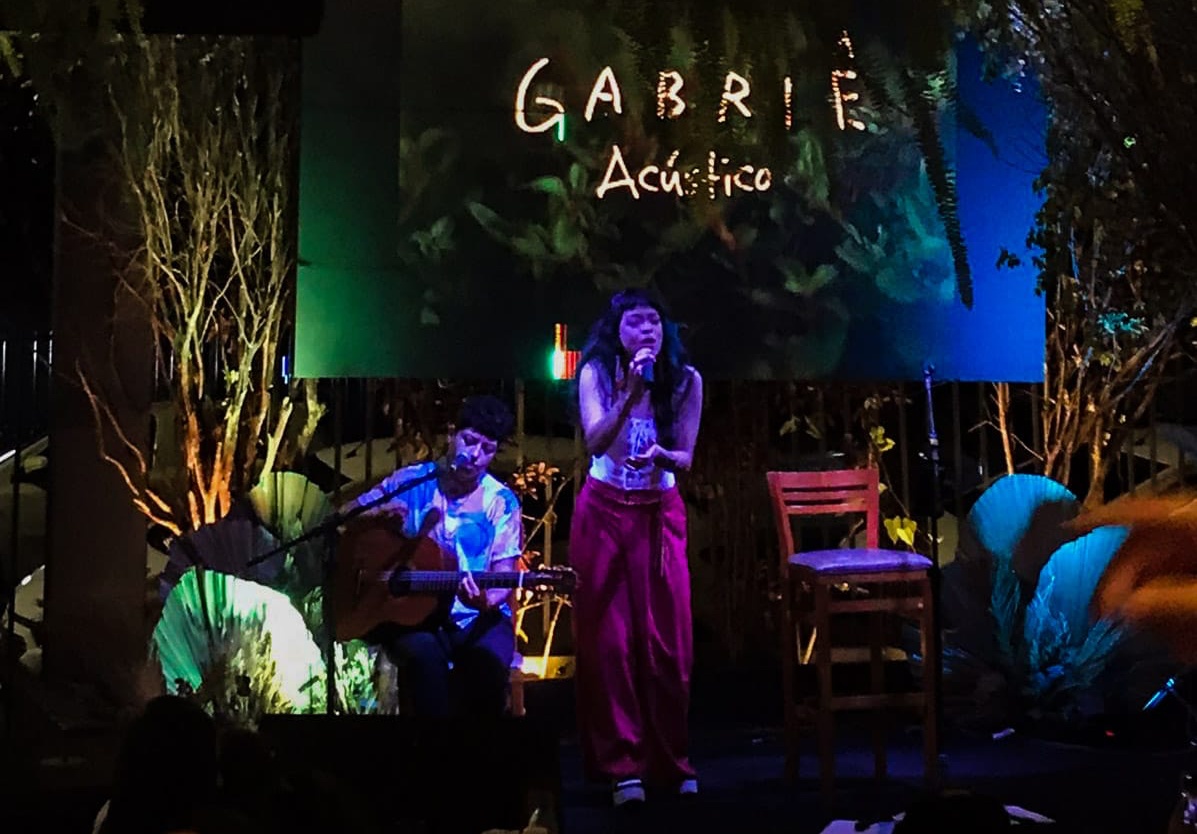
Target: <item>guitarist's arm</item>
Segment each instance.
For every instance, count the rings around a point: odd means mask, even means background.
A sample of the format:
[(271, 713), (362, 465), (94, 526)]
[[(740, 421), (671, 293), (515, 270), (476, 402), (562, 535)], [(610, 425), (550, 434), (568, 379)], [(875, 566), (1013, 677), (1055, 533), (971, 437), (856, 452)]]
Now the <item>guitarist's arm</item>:
[[(423, 473), (424, 464), (402, 467), (387, 476), (373, 488), (348, 501), (337, 510), (338, 514), (343, 516), (360, 506), (366, 505), (380, 499), (410, 478)], [(375, 517), (391, 520), (394, 524), (397, 531), (402, 530), (410, 511), (404, 496), (395, 496), (389, 500), (361, 514), (363, 518)]]
[[(491, 546), (488, 570), (494, 572), (515, 572), (518, 568), (518, 560), (522, 553), (522, 512), (518, 499), (511, 490), (504, 488), (488, 512), (496, 531)], [(480, 610), (500, 607), (512, 594), (511, 588), (498, 588), (480, 592), (468, 574), (463, 578), (460, 594), (463, 603)]]

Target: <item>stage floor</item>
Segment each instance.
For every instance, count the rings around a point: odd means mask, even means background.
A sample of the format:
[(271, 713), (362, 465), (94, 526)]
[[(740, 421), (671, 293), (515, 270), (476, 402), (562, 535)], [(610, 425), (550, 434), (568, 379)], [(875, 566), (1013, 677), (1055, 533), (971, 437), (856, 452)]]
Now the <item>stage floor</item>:
[[(921, 796), (921, 740), (915, 732), (895, 731), (889, 757), (890, 778), (881, 784), (873, 781), (871, 743), (867, 728), (856, 725), (840, 732), (835, 812), (826, 813), (818, 796), (817, 763), (812, 747), (805, 748), (801, 766), (804, 772), (795, 788), (781, 780), (783, 753), (779, 731), (745, 728), (695, 734), (693, 760), (701, 776), (701, 796), (691, 799), (664, 798), (631, 815), (611, 809), (607, 790), (583, 783), (576, 748), (568, 745), (563, 748), (565, 830), (571, 834), (607, 834), (617, 832), (749, 831), (762, 834), (819, 834), (832, 819), (882, 820), (902, 811)], [(1124, 751), (1096, 751), (1013, 737), (998, 742), (952, 738), (945, 747), (948, 788), (982, 793), (1055, 820), (1055, 824), (1029, 826), (1031, 831), (1118, 834), (1162, 834), (1178, 793), (1179, 777), (1187, 754), (1152, 754)]]
[[(817, 768), (812, 739), (804, 747), (799, 784), (791, 787), (782, 781), (783, 752), (780, 731), (765, 704), (758, 715), (750, 707), (735, 709), (734, 688), (697, 685), (693, 724), (693, 760), (700, 773), (701, 794), (685, 801), (667, 797), (651, 801), (636, 815), (613, 810), (605, 787), (584, 782), (579, 750), (573, 732), (570, 683), (562, 681), (528, 691), (528, 713), (550, 721), (560, 733), (562, 831), (572, 834), (709, 831), (799, 834), (818, 834), (833, 819), (878, 819), (902, 811), (921, 795), (920, 737), (916, 728), (897, 726), (892, 733), (889, 780), (874, 782), (869, 726), (857, 716), (841, 722), (837, 739), (839, 752), (836, 809), (830, 816), (822, 807), (817, 789)], [(1027, 830), (1121, 834), (1162, 834), (1178, 793), (1180, 771), (1197, 767), (1197, 755), (1180, 745), (1172, 751), (1080, 747), (1013, 735), (998, 741), (949, 733), (944, 747), (948, 788), (982, 793), (1054, 819), (1058, 823)], [(116, 736), (99, 727), (49, 738), (40, 745), (40, 764), (30, 768), (30, 759), (9, 748), (0, 799), (0, 830), (36, 834), (43, 832), (89, 831), (92, 818), (105, 797)]]

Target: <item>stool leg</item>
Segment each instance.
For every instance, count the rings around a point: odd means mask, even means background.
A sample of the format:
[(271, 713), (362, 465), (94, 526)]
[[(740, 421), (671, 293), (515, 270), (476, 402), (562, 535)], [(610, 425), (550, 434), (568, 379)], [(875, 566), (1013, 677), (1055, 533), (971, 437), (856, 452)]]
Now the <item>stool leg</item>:
[(819, 689), (817, 723), (821, 791), (825, 805), (831, 806), (834, 794), (834, 773), (835, 763), (834, 740), (834, 719), (831, 701), (833, 696), (832, 677), (832, 647), (830, 623), (830, 585), (819, 581), (815, 587), (816, 666)]
[(795, 588), (795, 583), (788, 577), (783, 578), (781, 628), (781, 642), (784, 708), (785, 764), (785, 780), (793, 784), (798, 778), (799, 766), (799, 729), (796, 708), (795, 678), (799, 643), (796, 633), (796, 621), (794, 605), (799, 593)]
[[(884, 622), (882, 612), (870, 612), (870, 668), (871, 690), (873, 695), (882, 695), (884, 691)], [(873, 740), (875, 771), (875, 778), (879, 780), (884, 779), (887, 773), (887, 762), (886, 739), (887, 716), (884, 707), (878, 707), (873, 714)]]
[(923, 604), (920, 627), (921, 641), (921, 648), (923, 655), (924, 730), (924, 773), (927, 786), (932, 792), (942, 788), (939, 770), (938, 705), (936, 699), (936, 683), (940, 659), (934, 650), (935, 643), (932, 639), (932, 631), (934, 619), (932, 610), (933, 598), (930, 581), (926, 579), (923, 584)]
[(514, 669), (511, 673), (509, 681), (510, 689), (510, 712), (513, 717), (524, 717), (526, 714), (524, 696), (524, 682), (522, 670)]

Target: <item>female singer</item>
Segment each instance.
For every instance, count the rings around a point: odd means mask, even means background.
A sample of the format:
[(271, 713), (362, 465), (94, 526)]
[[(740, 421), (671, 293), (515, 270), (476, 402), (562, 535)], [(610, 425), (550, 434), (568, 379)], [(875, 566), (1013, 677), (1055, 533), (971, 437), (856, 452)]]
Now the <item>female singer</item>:
[(699, 428), (702, 402), (702, 378), (688, 362), (675, 325), (651, 296), (639, 289), (617, 293), (604, 316), (596, 323), (581, 358), (578, 385), (580, 418), (591, 465), (577, 501), (570, 533), (570, 560), (579, 577), (574, 597), (577, 700), (580, 732), (588, 775), (611, 781), (615, 805), (645, 800), (645, 783), (685, 795), (697, 793), (696, 774), (688, 759), (688, 706), (693, 650), (685, 507), (676, 485), (676, 473), (689, 470)]

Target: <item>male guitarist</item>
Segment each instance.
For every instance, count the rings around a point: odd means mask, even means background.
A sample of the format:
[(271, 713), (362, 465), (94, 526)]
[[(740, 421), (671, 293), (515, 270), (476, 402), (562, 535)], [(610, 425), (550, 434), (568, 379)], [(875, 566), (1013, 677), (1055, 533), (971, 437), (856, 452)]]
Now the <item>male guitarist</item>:
[(509, 409), (494, 396), (473, 396), (463, 402), (445, 461), (419, 463), (395, 471), (376, 487), (340, 508), (342, 514), (378, 499), (408, 480), (436, 471), (436, 477), (398, 495), (364, 514), (391, 520), (406, 537), (428, 536), (456, 561), (463, 575), (446, 618), (412, 627), (388, 623), (375, 627), (365, 639), (382, 647), (400, 671), (401, 698), (420, 716), (443, 716), (455, 712), (494, 716), (503, 713), (515, 642), (508, 588), (480, 590), (471, 573), (516, 571), (521, 549), (521, 511), (516, 495), (487, 471), (500, 445), (510, 434), (514, 423)]

